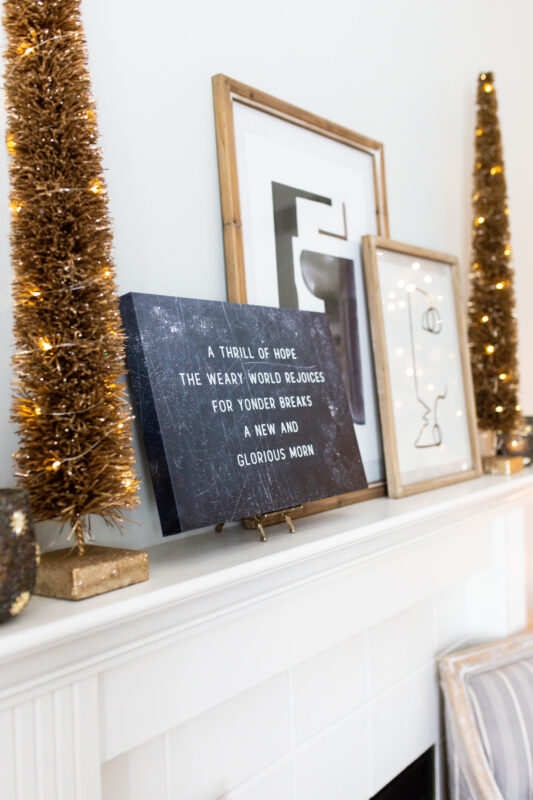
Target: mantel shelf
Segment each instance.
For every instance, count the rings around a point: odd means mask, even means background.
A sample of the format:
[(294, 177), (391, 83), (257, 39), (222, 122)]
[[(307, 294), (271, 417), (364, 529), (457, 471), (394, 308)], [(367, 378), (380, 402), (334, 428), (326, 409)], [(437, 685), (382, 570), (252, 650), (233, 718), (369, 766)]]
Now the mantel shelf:
[[(297, 520), (297, 534), (291, 535), (283, 525), (268, 529), (268, 542), (260, 542), (253, 532), (231, 525), (220, 534), (210, 530), (149, 547), (151, 576), (148, 582), (76, 603), (33, 597), (25, 612), (0, 628), (0, 702), (13, 686), (15, 675), (10, 674), (17, 664), (37, 662), (40, 653), (63, 648), (76, 653), (78, 662), (83, 654), (82, 640), (87, 640), (87, 658), (95, 660), (134, 646), (134, 640), (162, 637), (181, 626), (196, 624), (239, 604), (249, 603), (321, 574), (384, 555), (402, 545), (444, 529), (450, 529), (465, 519), (496, 512), (533, 495), (533, 471), (527, 471), (511, 477), (485, 477), (398, 500), (380, 498)], [(38, 680), (37, 667), (28, 670), (27, 679)]]

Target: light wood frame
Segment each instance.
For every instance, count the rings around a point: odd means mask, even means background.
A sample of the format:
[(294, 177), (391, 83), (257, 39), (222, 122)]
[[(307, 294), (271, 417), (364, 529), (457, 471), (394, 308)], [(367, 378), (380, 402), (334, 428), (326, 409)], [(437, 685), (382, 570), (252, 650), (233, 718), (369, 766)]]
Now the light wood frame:
[[(437, 488), (479, 476), (482, 472), (477, 431), (477, 421), (471, 371), (461, 297), (457, 257), (389, 240), (383, 237), (363, 236), (363, 258), (376, 371), (385, 456), (388, 492), (391, 497), (402, 497)], [(377, 253), (378, 249), (439, 262), (448, 265), (451, 270), (466, 408), (469, 437), (473, 467), (468, 470), (406, 485), (402, 483), (393, 408), (392, 389), (383, 315)]]
[[(352, 131), (223, 75), (219, 74), (212, 78), (217, 143), (228, 300), (232, 302), (246, 303), (247, 299), (241, 211), (233, 109), (234, 102), (238, 102), (369, 154), (372, 158), (375, 194), (375, 209), (377, 229), (381, 236), (389, 235), (383, 147), (381, 143)], [(385, 481), (369, 485), (368, 489), (305, 504), (302, 509), (292, 516), (299, 517), (385, 495)]]

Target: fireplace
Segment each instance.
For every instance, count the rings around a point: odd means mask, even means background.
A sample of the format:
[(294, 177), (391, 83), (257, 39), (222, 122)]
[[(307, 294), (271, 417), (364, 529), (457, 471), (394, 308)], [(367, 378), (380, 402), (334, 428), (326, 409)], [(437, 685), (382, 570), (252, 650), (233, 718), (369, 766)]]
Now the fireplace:
[(370, 800), (435, 800), (435, 754), (433, 746), (404, 770), (384, 788)]
[[(151, 548), (151, 581), (68, 608), (34, 597), (26, 614), (0, 634), (0, 732), (9, 746), (0, 752), (1, 797), (36, 798), (80, 796), (80, 800), (138, 800), (177, 797), (193, 800), (272, 798), (302, 800), (392, 798), (444, 800), (444, 766), (435, 659), (470, 643), (499, 639), (525, 627), (524, 534), (532, 524), (532, 471), (506, 478), (488, 477), (395, 501), (384, 498), (301, 519), (296, 537), (273, 529), (266, 546), (235, 527), (221, 537), (209, 531)], [(418, 759), (434, 745), (436, 780), (433, 790), (433, 754), (422, 765)]]

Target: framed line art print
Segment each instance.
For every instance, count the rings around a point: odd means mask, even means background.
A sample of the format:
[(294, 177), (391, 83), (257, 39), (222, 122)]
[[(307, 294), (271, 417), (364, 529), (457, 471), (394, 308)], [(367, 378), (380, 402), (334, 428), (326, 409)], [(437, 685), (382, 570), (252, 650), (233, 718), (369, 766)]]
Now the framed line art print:
[(460, 294), (457, 259), (451, 256), (394, 242), (375, 236), (364, 236), (363, 251), (380, 401), (389, 494), (396, 498), (472, 478), (481, 474), (474, 396)]
[(385, 494), (385, 467), (360, 238), (365, 233), (388, 235), (383, 145), (220, 74), (213, 78), (213, 85), (228, 295), (229, 301), (325, 312), (329, 318), (369, 489), (309, 504), (302, 513), (309, 513)]

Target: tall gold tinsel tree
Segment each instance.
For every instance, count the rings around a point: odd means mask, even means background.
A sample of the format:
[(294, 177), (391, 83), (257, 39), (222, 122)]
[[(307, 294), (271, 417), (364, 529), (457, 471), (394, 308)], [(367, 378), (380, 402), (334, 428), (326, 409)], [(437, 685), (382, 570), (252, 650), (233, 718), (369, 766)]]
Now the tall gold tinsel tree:
[(108, 524), (121, 524), (124, 510), (137, 504), (137, 483), (131, 439), (131, 418), (119, 379), (124, 370), (122, 333), (111, 252), (112, 242), (106, 187), (103, 176), (79, 0), (4, 0), (4, 23), (7, 35), (5, 87), (7, 107), (7, 147), (10, 157), (14, 315), (15, 381), (13, 416), (18, 428), (20, 444), (15, 459), (19, 483), (29, 491), (34, 515), (39, 520), (58, 518), (73, 528), (80, 556), (84, 554), (84, 523), (88, 515), (101, 515)]
[(474, 211), (473, 234), (473, 250), (469, 312), (469, 338), (479, 426), (481, 430), (511, 432), (519, 419), (518, 391), (517, 324), (516, 320), (507, 196), (502, 144), (493, 74), (487, 71), (479, 76), (477, 91), (477, 116), (473, 206)]

